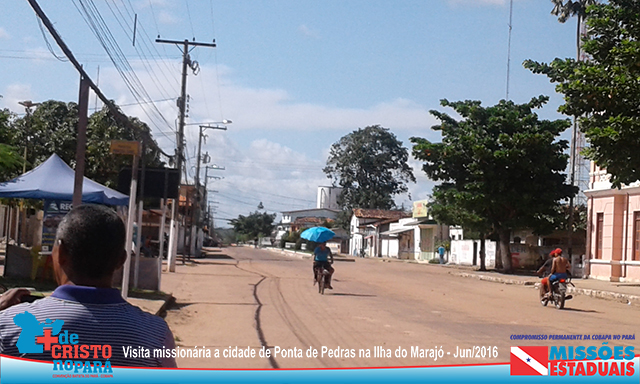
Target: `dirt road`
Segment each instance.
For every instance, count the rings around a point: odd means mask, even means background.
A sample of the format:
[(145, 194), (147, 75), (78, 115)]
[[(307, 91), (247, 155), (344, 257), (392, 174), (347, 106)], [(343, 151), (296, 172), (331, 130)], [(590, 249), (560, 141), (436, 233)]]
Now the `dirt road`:
[[(178, 268), (175, 274), (163, 274), (163, 291), (172, 292), (178, 301), (165, 317), (181, 348), (204, 348), (211, 350), (211, 358), (178, 358), (179, 367), (220, 368), (282, 368), (412, 366), (508, 362), (510, 345), (601, 345), (602, 341), (585, 340), (561, 341), (512, 341), (510, 335), (587, 335), (634, 334), (639, 330), (638, 308), (618, 303), (579, 296), (567, 302), (568, 309), (562, 311), (542, 307), (537, 300), (537, 292), (530, 286), (507, 285), (453, 276), (450, 269), (436, 265), (423, 265), (368, 259), (335, 263), (334, 290), (320, 296), (313, 285), (310, 260), (250, 248), (230, 247), (217, 250), (207, 258)], [(640, 350), (640, 341), (612, 342), (608, 345), (634, 345), (636, 352)], [(271, 357), (259, 357), (259, 351), (264, 347), (272, 353)], [(252, 350), (257, 354), (254, 358), (242, 356)], [(216, 349), (221, 355), (215, 358)]]

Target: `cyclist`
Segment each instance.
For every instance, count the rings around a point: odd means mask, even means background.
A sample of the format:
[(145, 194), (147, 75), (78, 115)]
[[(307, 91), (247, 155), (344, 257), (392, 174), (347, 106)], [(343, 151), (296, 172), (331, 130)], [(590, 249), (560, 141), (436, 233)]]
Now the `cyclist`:
[(331, 285), (331, 279), (334, 269), (331, 265), (333, 262), (333, 256), (330, 249), (326, 245), (326, 241), (318, 244), (314, 251), (314, 261), (313, 265), (314, 277), (314, 286), (317, 279), (317, 269), (323, 268), (330, 272), (325, 277), (325, 288), (329, 289), (333, 289)]

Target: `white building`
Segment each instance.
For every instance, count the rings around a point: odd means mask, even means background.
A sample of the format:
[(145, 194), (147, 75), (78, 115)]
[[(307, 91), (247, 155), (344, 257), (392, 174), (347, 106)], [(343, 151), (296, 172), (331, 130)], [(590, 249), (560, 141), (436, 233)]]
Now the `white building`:
[(353, 214), (350, 223), (350, 235), (349, 254), (356, 256), (365, 256), (372, 257), (381, 255), (380, 230), (381, 226), (400, 219), (407, 216), (406, 212), (398, 211), (367, 209), (362, 209), (358, 208), (353, 210)]
[(324, 186), (319, 186), (317, 193), (317, 199), (316, 208), (322, 208), (326, 209), (339, 210), (341, 209), (338, 204), (338, 200), (340, 195), (343, 189), (338, 187)]
[(286, 232), (298, 230), (302, 228), (307, 228), (320, 225), (327, 220), (336, 220), (339, 210), (320, 208), (312, 208), (314, 209), (309, 209), (289, 211), (283, 211), (281, 221), (277, 226), (276, 240), (278, 241)]

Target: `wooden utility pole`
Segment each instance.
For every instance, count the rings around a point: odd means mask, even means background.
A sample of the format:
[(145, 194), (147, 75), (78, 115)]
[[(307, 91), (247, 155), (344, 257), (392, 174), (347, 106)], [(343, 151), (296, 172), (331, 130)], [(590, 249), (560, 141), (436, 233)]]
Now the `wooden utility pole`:
[[(179, 172), (178, 193), (178, 201), (179, 201), (182, 170), (183, 166), (184, 152), (184, 131), (186, 112), (186, 99), (187, 95), (186, 90), (187, 68), (191, 68), (195, 75), (199, 69), (198, 63), (190, 59), (189, 52), (190, 46), (194, 47), (198, 46), (211, 47), (216, 47), (215, 40), (211, 43), (205, 43), (186, 40), (181, 41), (160, 39), (156, 39), (156, 43), (161, 43), (182, 45), (183, 49), (182, 75), (181, 78), (181, 94), (178, 100), (179, 114), (179, 121), (177, 143), (177, 167)], [(169, 271), (175, 270), (175, 256), (172, 251), (168, 256)], [(183, 254), (184, 250), (186, 244), (183, 244)]]
[[(189, 46), (195, 46), (216, 47), (215, 40), (211, 43), (205, 43), (186, 40), (181, 41), (156, 39), (156, 43), (165, 43), (178, 45), (182, 44), (183, 48), (182, 76), (181, 85), (181, 94), (178, 100), (179, 114), (179, 121), (177, 147), (177, 166), (181, 176), (184, 154), (183, 156), (184, 146), (184, 131), (186, 112), (186, 91), (187, 69), (189, 66), (195, 73), (197, 70), (197, 62), (191, 61), (189, 54)], [(181, 181), (181, 177), (179, 177), (179, 185)]]
[(84, 175), (85, 165), (85, 159), (87, 135), (88, 112), (89, 94), (90, 82), (83, 76), (81, 76), (80, 85), (78, 109), (79, 116), (77, 130), (77, 139), (76, 160), (74, 184), (73, 200), (72, 201), (74, 207), (80, 206), (82, 202), (82, 195)]

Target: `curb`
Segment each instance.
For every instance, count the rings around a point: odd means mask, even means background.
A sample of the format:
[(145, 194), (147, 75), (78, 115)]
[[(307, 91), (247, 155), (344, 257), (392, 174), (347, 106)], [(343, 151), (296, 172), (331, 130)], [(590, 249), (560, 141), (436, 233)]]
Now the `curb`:
[(460, 272), (456, 273), (457, 272), (450, 272), (451, 274), (456, 275), (462, 277), (473, 278), (484, 281), (488, 281), (506, 284), (515, 285), (519, 285), (532, 286), (537, 283), (533, 281), (522, 280), (518, 279), (510, 279), (499, 277), (491, 276)]
[(638, 296), (620, 293), (607, 291), (602, 291), (598, 290), (581, 288), (569, 287), (568, 292), (587, 296), (597, 298), (621, 302), (629, 305), (640, 306), (640, 296)]
[[(569, 286), (567, 292), (568, 293), (576, 295), (582, 295), (602, 299), (624, 303), (629, 305), (640, 306), (640, 296), (631, 295), (622, 293), (583, 288), (578, 288)], [(491, 276), (460, 272), (449, 272), (453, 275), (461, 277), (472, 278), (480, 280), (513, 285), (536, 286), (540, 283), (536, 281), (513, 279)]]

